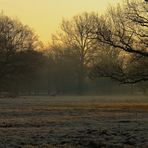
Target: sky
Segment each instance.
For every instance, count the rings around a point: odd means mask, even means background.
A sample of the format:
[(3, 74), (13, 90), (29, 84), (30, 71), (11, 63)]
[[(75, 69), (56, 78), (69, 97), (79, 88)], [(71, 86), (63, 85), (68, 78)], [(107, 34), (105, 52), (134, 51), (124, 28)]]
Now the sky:
[(36, 33), (38, 34), (41, 41), (46, 44), (51, 38), (51, 34), (55, 34), (58, 29), (63, 18), (69, 19), (75, 15), (80, 14), (83, 12), (90, 12), (94, 11), (102, 14), (107, 8), (110, 5), (114, 5), (120, 2), (122, 0), (0, 0), (0, 11), (3, 11), (6, 15), (19, 19), (23, 24), (27, 24), (28, 25), (35, 30)]

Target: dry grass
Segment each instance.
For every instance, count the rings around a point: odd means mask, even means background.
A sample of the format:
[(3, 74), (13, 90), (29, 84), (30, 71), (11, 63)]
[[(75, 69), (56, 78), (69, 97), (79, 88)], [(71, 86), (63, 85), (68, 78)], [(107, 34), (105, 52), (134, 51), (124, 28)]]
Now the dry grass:
[(134, 147), (138, 145), (141, 146), (148, 146), (148, 101), (147, 97), (143, 96), (88, 96), (78, 97), (74, 96), (50, 97), (43, 97), (26, 97), (11, 99), (0, 99), (0, 147), (22, 147), (26, 148), (43, 147), (73, 147), (71, 148), (80, 147), (92, 147), (96, 145), (101, 147), (101, 145), (110, 146), (114, 147), (124, 145), (127, 147)]

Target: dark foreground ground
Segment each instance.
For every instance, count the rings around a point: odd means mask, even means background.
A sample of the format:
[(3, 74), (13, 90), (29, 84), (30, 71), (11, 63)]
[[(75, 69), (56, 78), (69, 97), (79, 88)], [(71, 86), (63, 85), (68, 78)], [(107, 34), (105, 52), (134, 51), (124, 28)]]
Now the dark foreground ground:
[(0, 98), (0, 148), (17, 148), (21, 147), (26, 148), (51, 148), (94, 148), (114, 148), (118, 147), (131, 148), (148, 148), (148, 97), (140, 96), (99, 96), (93, 97), (89, 96), (79, 97), (68, 96), (58, 97), (38, 97), (24, 97), (13, 99)]

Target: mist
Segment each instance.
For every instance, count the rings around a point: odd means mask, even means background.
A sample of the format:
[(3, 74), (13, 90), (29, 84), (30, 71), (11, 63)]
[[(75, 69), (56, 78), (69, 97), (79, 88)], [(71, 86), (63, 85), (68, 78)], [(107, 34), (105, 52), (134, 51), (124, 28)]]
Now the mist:
[(59, 148), (102, 148), (107, 147), (122, 148), (148, 147), (148, 46), (148, 6), (147, 1), (139, 0), (125, 1), (117, 6), (109, 6), (107, 10), (102, 14), (95, 12), (86, 12), (80, 13), (69, 18), (63, 18), (57, 32), (51, 35), (52, 37), (48, 45), (44, 45), (36, 31), (29, 26), (23, 23), (18, 19), (9, 16), (2, 12), (0, 14), (0, 148), (15, 148), (19, 147), (28, 148), (40, 147)]

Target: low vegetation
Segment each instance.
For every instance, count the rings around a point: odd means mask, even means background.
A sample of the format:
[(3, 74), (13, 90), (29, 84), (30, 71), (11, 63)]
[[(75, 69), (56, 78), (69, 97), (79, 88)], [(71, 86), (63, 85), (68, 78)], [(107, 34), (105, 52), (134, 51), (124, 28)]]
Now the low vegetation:
[(148, 102), (147, 97), (141, 96), (135, 96), (134, 100), (132, 96), (99, 96), (86, 96), (78, 97), (74, 96), (52, 97), (43, 97), (26, 97), (11, 99), (0, 99), (0, 147), (25, 147), (23, 148), (30, 147), (28, 148), (37, 147), (65, 147), (63, 148), (71, 147), (75, 148), (76, 147), (84, 148), (85, 147), (129, 147), (133, 148), (137, 146), (140, 147), (148, 147), (148, 126), (147, 128), (148, 121)]

